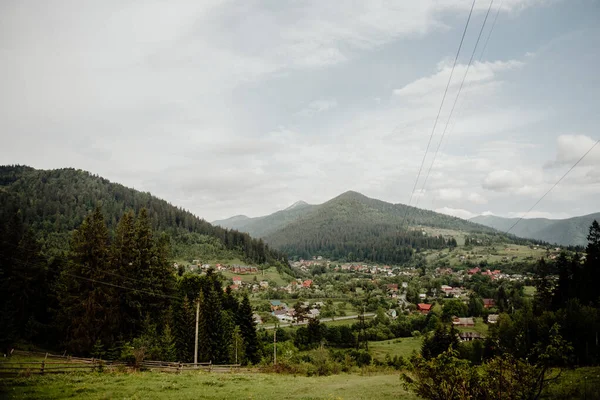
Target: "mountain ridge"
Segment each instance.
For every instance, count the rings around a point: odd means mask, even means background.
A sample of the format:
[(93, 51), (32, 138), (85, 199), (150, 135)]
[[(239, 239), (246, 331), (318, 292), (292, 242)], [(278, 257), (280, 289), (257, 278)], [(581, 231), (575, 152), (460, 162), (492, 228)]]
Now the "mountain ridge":
[(483, 215), (474, 217), (468, 220), (502, 231), (510, 229), (518, 220), (518, 224), (511, 229), (510, 233), (520, 237), (533, 239), (555, 244), (567, 246), (586, 246), (587, 242), (587, 230), (594, 220), (600, 220), (600, 212), (590, 214), (562, 219), (534, 218), (524, 218), (519, 221), (519, 218), (509, 218), (490, 215)]

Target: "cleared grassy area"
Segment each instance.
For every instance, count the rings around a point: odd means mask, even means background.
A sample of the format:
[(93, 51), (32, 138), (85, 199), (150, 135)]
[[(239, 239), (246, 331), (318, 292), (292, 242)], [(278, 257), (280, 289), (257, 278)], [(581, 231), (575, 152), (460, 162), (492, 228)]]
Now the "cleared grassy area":
[(378, 399), (418, 399), (415, 395), (404, 390), (400, 382), (398, 374), (356, 375), (343, 374), (324, 377), (306, 377), (278, 374), (246, 373), (232, 374), (200, 373), (192, 372), (180, 374), (174, 374), (145, 372), (143, 373), (112, 373), (72, 374), (10, 379), (0, 380), (0, 397), (11, 399), (53, 399), (84, 398), (88, 400), (120, 398), (118, 399), (175, 399), (179, 400), (192, 399), (287, 399), (371, 399), (376, 392)]
[(419, 352), (423, 341), (423, 337), (409, 337), (405, 338), (401, 338), (382, 341), (377, 341), (369, 342), (369, 349), (374, 358), (381, 360), (383, 360), (388, 353), (392, 357), (397, 356), (410, 357), (414, 351)]
[(432, 250), (425, 252), (427, 261), (432, 262), (439, 260), (446, 260), (452, 267), (463, 263), (467, 261), (477, 264), (484, 260), (489, 263), (518, 262), (527, 261), (533, 262), (547, 256), (547, 249), (537, 248), (531, 248), (527, 246), (510, 244), (506, 245), (499, 244), (492, 246), (473, 246), (466, 250), (462, 245), (464, 238), (455, 236), (459, 246), (453, 250), (445, 249), (436, 251)]
[[(255, 277), (259, 281), (264, 280), (276, 282), (278, 286), (283, 286), (287, 285), (292, 278), (286, 276), (285, 279), (280, 275), (275, 267), (271, 267), (256, 274), (237, 274), (227, 271), (222, 272), (223, 276), (230, 280), (235, 276), (239, 276), (243, 282), (249, 283), (253, 282)], [(246, 265), (248, 264), (240, 263), (242, 265)]]
[(525, 296), (532, 297), (534, 296), (536, 292), (536, 288), (533, 286), (524, 286), (523, 288)]
[(473, 327), (458, 327), (457, 325), (456, 329), (462, 332), (477, 332), (485, 336), (487, 335), (489, 327), (488, 324), (484, 323), (482, 318), (476, 317), (478, 318), (474, 318), (475, 322), (475, 326)]

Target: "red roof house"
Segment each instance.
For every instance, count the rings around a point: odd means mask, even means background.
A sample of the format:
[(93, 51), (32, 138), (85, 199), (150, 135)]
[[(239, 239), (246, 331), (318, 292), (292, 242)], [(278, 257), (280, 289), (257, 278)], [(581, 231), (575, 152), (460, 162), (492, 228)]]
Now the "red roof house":
[(423, 314), (427, 314), (431, 311), (432, 305), (430, 304), (419, 303), (418, 305), (417, 303), (417, 311), (418, 311)]

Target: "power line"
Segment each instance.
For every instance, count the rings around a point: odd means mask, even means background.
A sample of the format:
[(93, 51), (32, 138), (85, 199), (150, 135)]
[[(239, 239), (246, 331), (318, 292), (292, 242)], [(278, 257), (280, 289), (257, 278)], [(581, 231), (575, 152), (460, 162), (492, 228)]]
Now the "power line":
[(180, 300), (183, 298), (179, 297), (173, 296), (156, 293), (149, 291), (141, 289), (132, 288), (106, 282), (97, 280), (96, 279), (88, 278), (72, 274), (65, 272), (62, 273), (65, 275), (84, 280), (109, 286), (128, 290), (132, 292), (139, 292), (148, 294), (154, 296)]
[[(488, 44), (493, 31), (496, 25), (504, 0), (502, 0), (498, 8), (497, 8), (493, 22), (488, 34), (478, 61), (481, 62), (483, 59)], [(456, 125), (456, 121), (460, 119), (465, 109), (459, 106), (459, 117), (455, 118), (451, 128), (449, 134), (453, 132)], [(463, 102), (460, 104), (464, 104), (464, 100), (468, 95), (468, 91), (463, 97)], [(472, 82), (467, 82), (467, 88), (469, 88)], [(445, 145), (444, 148), (445, 150)]]
[(578, 159), (576, 163), (571, 166), (552, 187), (539, 198), (530, 209), (515, 222), (504, 234), (507, 234), (526, 216), (554, 189), (582, 160), (589, 154), (598, 143), (600, 143), (600, 139), (598, 139), (587, 151), (582, 157)]
[[(484, 29), (490, 12), (494, 2), (494, 0), (491, 0), (477, 38), (473, 51), (466, 69), (452, 106), (451, 110), (449, 114), (443, 131), (439, 141), (431, 163), (428, 170), (423, 183), (422, 191), (424, 191), (433, 166), (435, 163), (438, 153), (447, 130), (452, 116), (467, 76), (475, 55), (478, 46)], [(418, 205), (419, 199), (417, 199), (416, 205)]]
[[(459, 56), (469, 23), (472, 15), (473, 10), (476, 0), (473, 0), (469, 14), (465, 25), (457, 52), (454, 61), (451, 71), (442, 99), (428, 142), (413, 188), (407, 205), (410, 205), (418, 184), (425, 160), (433, 137), (444, 102), (450, 85), (456, 64)], [(408, 212), (409, 208), (407, 207), (403, 220), (402, 225), (403, 225), (407, 217)]]

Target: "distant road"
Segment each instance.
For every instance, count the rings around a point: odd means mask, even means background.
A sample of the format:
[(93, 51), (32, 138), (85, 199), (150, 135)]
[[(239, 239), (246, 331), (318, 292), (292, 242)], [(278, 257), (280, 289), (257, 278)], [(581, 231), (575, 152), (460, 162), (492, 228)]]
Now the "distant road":
[[(362, 314), (358, 315), (344, 316), (332, 318), (328, 318), (318, 319), (322, 322), (327, 322), (343, 320), (356, 319), (362, 315)], [(308, 320), (303, 321), (295, 323), (283, 323), (278, 325), (278, 327), (299, 326), (308, 324)], [(275, 328), (274, 324), (267, 326), (261, 327), (267, 330), (271, 330)], [(365, 313), (364, 316), (367, 317), (372, 317), (376, 315), (373, 313)]]

